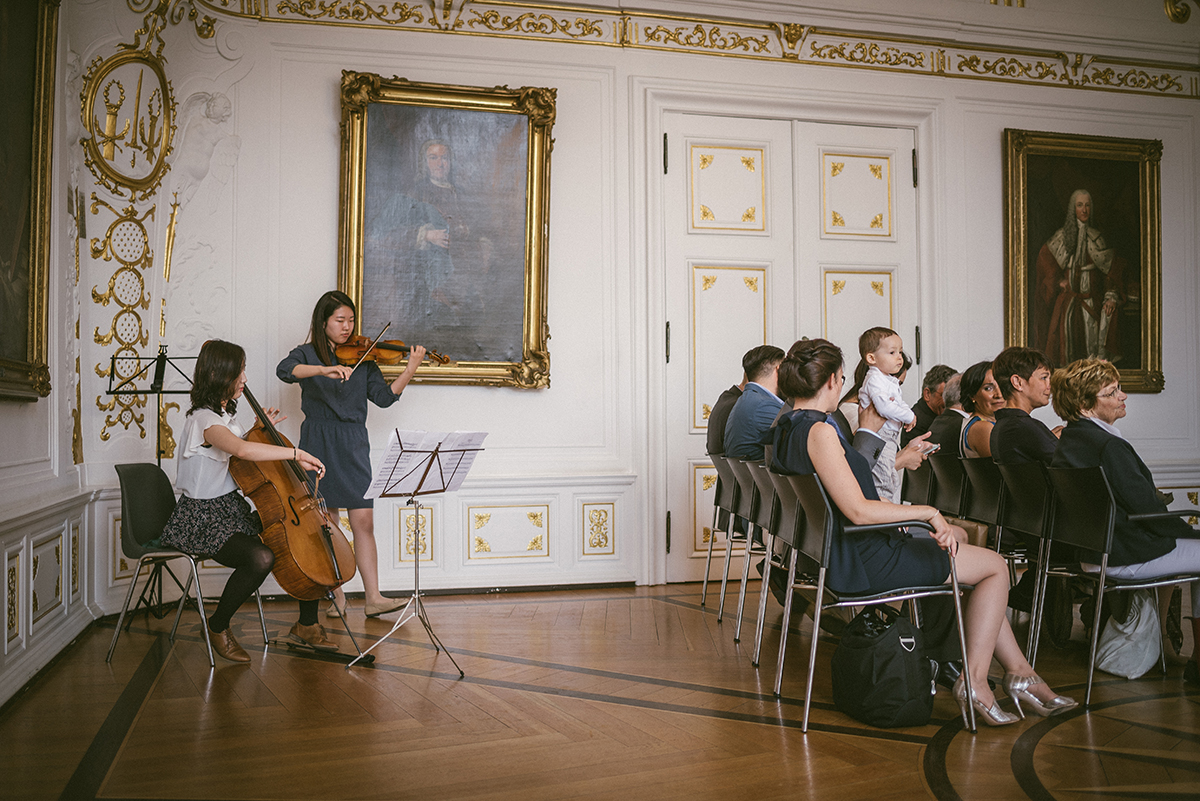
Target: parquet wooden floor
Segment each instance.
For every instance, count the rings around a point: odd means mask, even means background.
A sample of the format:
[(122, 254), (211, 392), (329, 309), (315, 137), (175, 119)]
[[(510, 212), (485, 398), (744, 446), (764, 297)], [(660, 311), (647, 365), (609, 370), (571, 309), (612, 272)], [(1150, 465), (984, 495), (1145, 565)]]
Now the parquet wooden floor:
[[(1181, 682), (1179, 666), (1130, 682), (1098, 673), (1092, 710), (970, 734), (963, 730), (949, 693), (940, 691), (929, 726), (886, 731), (865, 727), (833, 709), (829, 686), (830, 642), (821, 643), (810, 732), (800, 733), (807, 634), (792, 633), (782, 699), (771, 694), (781, 609), (771, 601), (761, 669), (751, 667), (752, 621), (744, 623), (742, 644), (733, 643), (733, 616), (717, 625), (714, 606), (700, 608), (698, 584), (429, 598), (426, 603), (435, 630), (467, 674), (462, 680), (414, 620), (377, 647), (374, 665), (351, 667), (275, 645), (263, 647), (256, 616), (248, 605), (235, 620), (236, 633), (253, 658), (249, 667), (223, 662), (209, 669), (194, 611), (188, 611), (175, 644), (167, 639), (171, 619), (136, 618), (109, 666), (104, 660), (114, 620), (99, 621), (0, 714), (0, 797), (50, 799), (464, 799), (478, 800), (635, 799), (1003, 799), (1196, 798), (1200, 793), (1200, 691)], [(1081, 640), (1063, 652), (1046, 647), (1038, 668), (1060, 691), (1081, 697), (1086, 662)], [(392, 625), (351, 611), (350, 624), (362, 643), (376, 642)], [(294, 602), (268, 602), (268, 627), (281, 637), (295, 619)], [(327, 626), (344, 651), (349, 639)]]

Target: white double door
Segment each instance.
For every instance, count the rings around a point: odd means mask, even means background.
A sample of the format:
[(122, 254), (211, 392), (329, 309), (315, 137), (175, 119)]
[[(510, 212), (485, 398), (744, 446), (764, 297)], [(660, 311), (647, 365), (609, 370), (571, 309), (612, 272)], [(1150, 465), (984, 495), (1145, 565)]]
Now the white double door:
[[(844, 349), (847, 373), (858, 363), (857, 336), (868, 327), (882, 325), (897, 329), (911, 354), (918, 309), (916, 192), (913, 179), (913, 130), (673, 113), (664, 118), (668, 171), (661, 177), (662, 239), (670, 345), (666, 374), (667, 429), (668, 582), (702, 579), (711, 528), (716, 474), (706, 454), (707, 412), (723, 391), (741, 380), (741, 356), (751, 348), (768, 342), (786, 350), (801, 337), (829, 339)], [(904, 388), (910, 402), (919, 397), (920, 367), (911, 371)], [(722, 536), (715, 541), (713, 575), (717, 575), (726, 542)]]

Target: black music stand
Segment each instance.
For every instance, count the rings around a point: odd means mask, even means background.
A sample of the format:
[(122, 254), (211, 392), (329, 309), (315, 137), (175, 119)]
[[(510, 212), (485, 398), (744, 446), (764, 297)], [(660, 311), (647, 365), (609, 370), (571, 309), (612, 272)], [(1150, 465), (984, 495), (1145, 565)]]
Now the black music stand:
[[(162, 438), (162, 395), (190, 394), (190, 389), (169, 390), (163, 389), (163, 385), (167, 366), (171, 367), (191, 385), (191, 377), (178, 366), (177, 361), (194, 361), (199, 357), (168, 357), (166, 344), (160, 344), (157, 356), (152, 360), (147, 360), (145, 365), (134, 374), (114, 387), (113, 383), (117, 374), (116, 367), (118, 361), (143, 360), (141, 356), (122, 356), (112, 355), (110, 365), (108, 395), (132, 395), (152, 394), (157, 396), (157, 411), (154, 422), (156, 433), (156, 459), (160, 467), (163, 453)], [(152, 364), (155, 369), (150, 386), (144, 389), (128, 388), (135, 380), (144, 376)]]
[(420, 621), (436, 650), (444, 651), (462, 677), (466, 675), (434, 632), (425, 608), (419, 586), (420, 540), (420, 496), (457, 491), (465, 478), (486, 434), (471, 432), (454, 432), (447, 434), (420, 432), (402, 432), (395, 430), (390, 440), (380, 468), (367, 493), (367, 497), (406, 497), (416, 516), (413, 553), (414, 569), (414, 587), (411, 595), (391, 629), (349, 664), (348, 668), (364, 657), (414, 617)]

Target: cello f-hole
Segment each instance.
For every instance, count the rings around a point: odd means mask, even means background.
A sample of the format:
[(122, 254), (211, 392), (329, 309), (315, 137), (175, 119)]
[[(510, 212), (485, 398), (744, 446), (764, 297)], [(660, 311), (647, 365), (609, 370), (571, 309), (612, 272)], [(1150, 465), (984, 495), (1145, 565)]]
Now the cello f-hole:
[(300, 522), (299, 514), (296, 509), (294, 496), (288, 496), (288, 504), (292, 514), (292, 525), (298, 526)]

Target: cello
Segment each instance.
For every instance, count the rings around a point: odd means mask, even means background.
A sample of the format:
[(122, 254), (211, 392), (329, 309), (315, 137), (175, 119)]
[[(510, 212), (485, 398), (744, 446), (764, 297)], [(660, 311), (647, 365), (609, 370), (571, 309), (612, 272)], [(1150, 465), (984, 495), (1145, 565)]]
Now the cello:
[[(317, 491), (316, 483), (296, 460), (253, 462), (230, 457), (229, 470), (240, 490), (253, 501), (263, 524), (262, 542), (276, 555), (273, 573), (282, 589), (299, 600), (314, 600), (330, 596), (333, 591), (355, 575), (356, 564), (350, 543), (329, 514), (325, 503)], [(293, 448), (293, 444), (278, 431), (248, 388), (244, 386), (243, 395), (250, 404), (259, 422), (246, 436), (246, 440)]]

